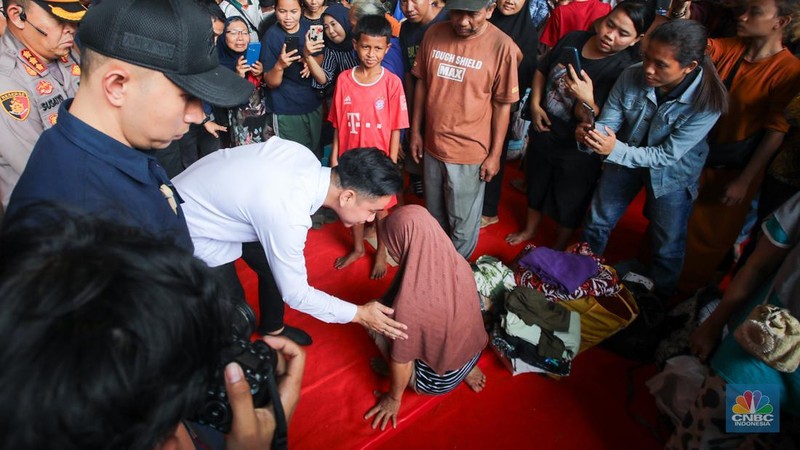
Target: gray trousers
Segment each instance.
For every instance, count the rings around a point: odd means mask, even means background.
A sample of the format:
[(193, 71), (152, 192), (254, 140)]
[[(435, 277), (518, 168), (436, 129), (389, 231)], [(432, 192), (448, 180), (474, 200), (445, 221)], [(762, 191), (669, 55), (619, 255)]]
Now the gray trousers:
[(480, 164), (473, 165), (444, 163), (432, 157), (425, 151), (423, 169), (425, 197), (427, 209), (449, 235), (458, 253), (469, 259), (477, 244), (480, 227), (480, 218), (482, 209), (485, 185), (480, 179)]

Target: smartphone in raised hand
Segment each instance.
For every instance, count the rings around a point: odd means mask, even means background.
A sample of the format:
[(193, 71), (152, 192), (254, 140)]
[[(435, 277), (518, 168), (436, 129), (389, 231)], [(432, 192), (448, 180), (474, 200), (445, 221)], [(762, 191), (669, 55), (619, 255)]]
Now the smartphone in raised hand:
[(248, 44), (246, 55), (246, 61), (247, 65), (252, 66), (255, 62), (259, 60), (261, 49), (261, 42), (252, 42)]
[(299, 50), (299, 40), (297, 36), (286, 36), (284, 40), (285, 46), (285, 51), (287, 54), (292, 52), (294, 50)]
[(565, 51), (570, 55), (570, 61), (578, 77), (582, 80), (583, 78), (581, 74), (582, 70), (580, 59), (580, 55), (578, 49), (574, 47), (564, 47)]
[(323, 26), (321, 25), (311, 25), (310, 28), (309, 35), (309, 39), (314, 42), (322, 41), (323, 37)]

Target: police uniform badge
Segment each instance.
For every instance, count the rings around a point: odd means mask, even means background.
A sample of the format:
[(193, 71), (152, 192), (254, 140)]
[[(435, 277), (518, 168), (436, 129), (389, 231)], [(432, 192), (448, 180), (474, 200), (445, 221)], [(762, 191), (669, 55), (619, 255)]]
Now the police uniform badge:
[(29, 49), (23, 49), (20, 51), (20, 55), (25, 62), (30, 68), (34, 70), (39, 74), (43, 74), (47, 69), (45, 65), (41, 63), (38, 59)]
[(79, 65), (78, 64), (74, 64), (71, 69), (71, 74), (74, 76), (80, 76), (81, 74), (81, 70)]
[(52, 93), (54, 89), (52, 84), (48, 81), (44, 80), (40, 80), (36, 87), (37, 92), (41, 95), (48, 95)]
[(54, 126), (56, 125), (57, 121), (58, 114), (56, 113), (54, 113), (49, 115), (48, 120), (51, 125)]
[(26, 120), (30, 112), (30, 104), (28, 94), (23, 91), (11, 91), (0, 94), (0, 102), (5, 112), (15, 119), (21, 121)]

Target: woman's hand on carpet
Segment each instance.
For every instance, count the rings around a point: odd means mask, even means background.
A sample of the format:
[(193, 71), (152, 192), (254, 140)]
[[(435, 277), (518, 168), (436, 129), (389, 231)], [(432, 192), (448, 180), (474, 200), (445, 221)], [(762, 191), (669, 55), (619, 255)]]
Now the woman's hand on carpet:
[(374, 416), (371, 426), (374, 429), (380, 424), (381, 431), (385, 430), (387, 423), (391, 420), (393, 428), (397, 428), (397, 418), (399, 410), (401, 404), (401, 400), (392, 398), (388, 393), (383, 393), (379, 391), (375, 391), (375, 395), (379, 397), (379, 399), (376, 405), (368, 411), (364, 418), (367, 420)]

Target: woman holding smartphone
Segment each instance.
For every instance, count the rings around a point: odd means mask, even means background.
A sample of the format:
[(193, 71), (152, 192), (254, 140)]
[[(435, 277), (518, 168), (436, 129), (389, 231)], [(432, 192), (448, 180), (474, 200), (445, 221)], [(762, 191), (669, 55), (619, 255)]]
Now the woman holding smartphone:
[[(277, 0), (275, 6), (276, 26), (269, 27), (262, 40), (263, 47), (261, 57), (265, 70), (264, 78), (269, 89), (268, 94), (269, 105), (273, 113), (272, 125), (276, 135), (284, 139), (291, 140), (307, 147), (321, 159), (320, 137), (322, 122), (322, 104), (316, 90), (312, 88), (311, 78), (303, 73), (302, 50), (305, 46), (305, 39), (311, 25), (302, 19), (302, 8), (300, 0)], [(321, 53), (317, 58), (322, 59)]]
[(255, 88), (247, 103), (228, 109), (228, 117), (230, 140), (230, 146), (236, 146), (260, 142), (264, 142), (264, 132), (267, 118), (266, 103), (263, 90), (263, 64), (256, 58), (252, 65), (248, 64), (247, 53), (250, 40), (248, 26), (242, 18), (237, 15), (226, 20), (222, 38), (217, 41), (217, 49), (221, 65), (235, 72), (252, 83)]
[(575, 142), (575, 128), (580, 121), (589, 122), (599, 111), (619, 74), (639, 57), (634, 47), (642, 38), (654, 18), (654, 13), (642, 2), (631, 0), (617, 5), (615, 9), (598, 23), (596, 32), (577, 31), (567, 34), (540, 62), (534, 74), (531, 97), (532, 122), (528, 149), (526, 171), (528, 206), (525, 229), (506, 236), (507, 243), (514, 245), (534, 238), (545, 213), (558, 223), (556, 240), (551, 246), (563, 250), (574, 231), (579, 227), (588, 207), (603, 162), (600, 156), (579, 151)]
[(580, 124), (575, 132), (577, 140), (596, 154), (605, 157), (605, 166), (594, 194), (583, 236), (595, 253), (603, 254), (610, 234), (630, 203), (644, 186), (646, 195), (645, 216), (649, 219), (648, 230), (653, 255), (649, 275), (654, 281), (656, 294), (666, 299), (672, 295), (683, 264), (687, 223), (698, 188), (700, 174), (708, 153), (707, 134), (727, 107), (728, 99), (727, 93), (709, 57), (705, 54), (707, 33), (703, 26), (693, 21), (673, 21), (661, 25), (653, 31), (646, 46), (642, 63), (631, 66), (623, 72), (612, 89), (594, 129), (587, 130), (588, 124)]
[[(334, 84), (339, 73), (357, 66), (359, 62), (353, 48), (352, 33), (349, 18), (349, 9), (339, 4), (332, 4), (322, 13), (323, 31), (323, 41), (307, 39), (303, 54), (305, 62), (313, 79), (312, 86), (317, 89), (324, 89), (332, 94)], [(323, 52), (323, 59), (321, 64), (313, 57), (321, 51)]]

